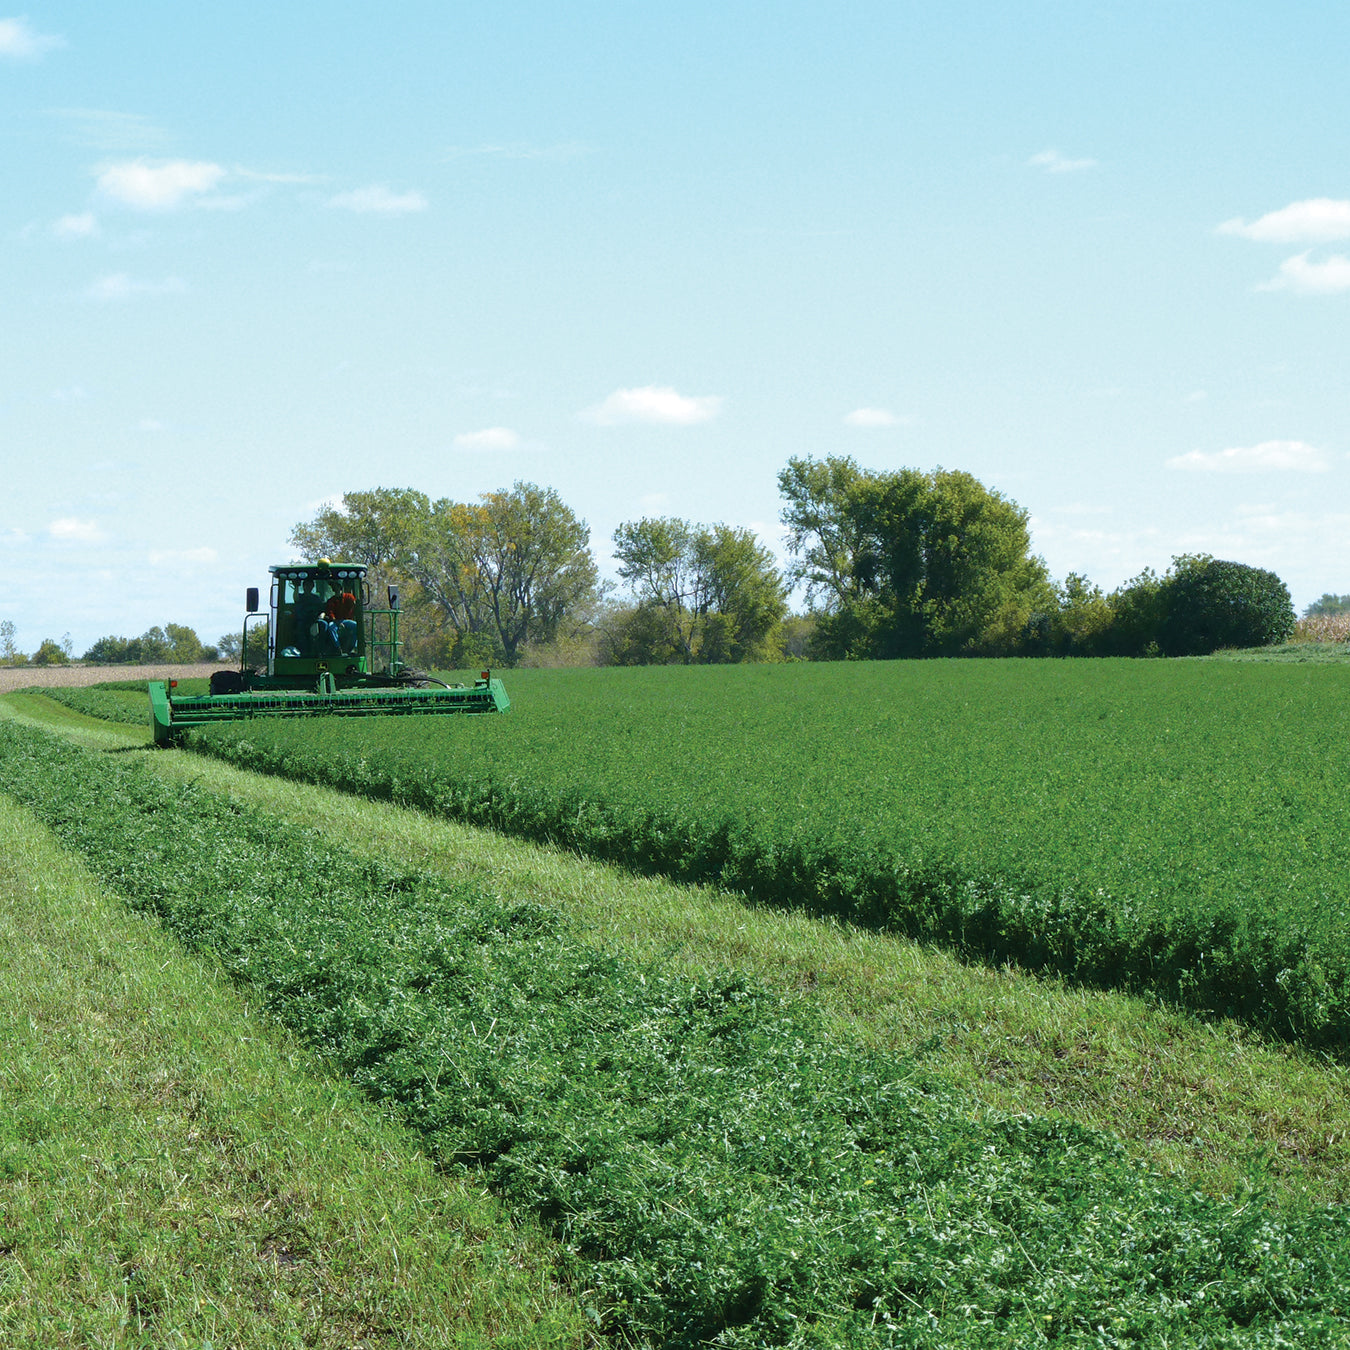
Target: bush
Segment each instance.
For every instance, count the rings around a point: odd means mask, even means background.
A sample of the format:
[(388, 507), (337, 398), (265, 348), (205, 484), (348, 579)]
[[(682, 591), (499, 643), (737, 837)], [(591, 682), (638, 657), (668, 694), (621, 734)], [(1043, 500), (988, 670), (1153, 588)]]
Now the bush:
[(1202, 557), (1177, 559), (1163, 586), (1163, 616), (1159, 636), (1159, 644), (1166, 655), (1205, 655), (1222, 648), (1261, 647), (1289, 640), (1297, 620), (1288, 588), (1273, 572), (1234, 562)]
[(98, 639), (84, 654), (82, 660), (94, 664), (121, 664), (132, 663), (139, 658), (129, 654), (132, 644), (128, 639), (118, 636), (109, 635)]
[(69, 658), (59, 643), (49, 638), (43, 640), (38, 649), (33, 655), (31, 659), (32, 664), (41, 666), (60, 665), (65, 665), (69, 663)]

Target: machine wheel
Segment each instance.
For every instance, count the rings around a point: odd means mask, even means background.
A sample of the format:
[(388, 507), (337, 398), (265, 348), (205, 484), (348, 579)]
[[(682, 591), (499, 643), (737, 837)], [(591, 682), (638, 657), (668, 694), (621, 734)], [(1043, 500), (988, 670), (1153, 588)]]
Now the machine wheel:
[(212, 673), (209, 683), (209, 687), (211, 695), (232, 694), (243, 692), (243, 681), (239, 672), (232, 670), (220, 670)]

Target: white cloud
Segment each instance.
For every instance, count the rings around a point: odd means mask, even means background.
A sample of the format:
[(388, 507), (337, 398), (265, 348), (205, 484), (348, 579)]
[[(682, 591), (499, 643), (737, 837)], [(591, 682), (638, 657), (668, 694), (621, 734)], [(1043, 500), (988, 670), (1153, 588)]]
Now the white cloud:
[(30, 542), (30, 536), (25, 532), (17, 528), (7, 527), (0, 530), (0, 547), (24, 547)]
[(1333, 255), (1321, 262), (1310, 261), (1309, 254), (1305, 252), (1285, 260), (1280, 266), (1275, 277), (1257, 287), (1258, 290), (1274, 291), (1285, 290), (1304, 295), (1321, 295), (1336, 294), (1350, 290), (1350, 259), (1342, 255)]
[(614, 425), (633, 422), (671, 425), (691, 425), (708, 421), (717, 416), (723, 402), (719, 396), (685, 396), (670, 387), (646, 386), (617, 390), (583, 414), (584, 419), (600, 425)]
[(69, 240), (97, 237), (99, 230), (97, 219), (91, 211), (75, 214), (69, 214), (61, 217), (53, 223), (52, 230), (57, 237)]
[(153, 550), (148, 553), (147, 558), (151, 566), (176, 568), (187, 566), (215, 565), (219, 560), (217, 551), (209, 546), (182, 550)]
[(107, 166), (98, 173), (98, 190), (106, 197), (123, 205), (142, 210), (172, 209), (190, 200), (212, 192), (226, 175), (224, 167), (211, 162), (178, 160), (156, 163), (142, 159)]
[(94, 543), (102, 541), (105, 537), (103, 530), (96, 522), (69, 517), (53, 520), (47, 527), (48, 534), (54, 539), (79, 543)]
[(159, 419), (146, 417), (140, 420), (137, 424), (137, 430), (153, 434), (157, 434), (166, 430), (166, 424)]
[(428, 203), (422, 193), (414, 190), (403, 193), (394, 193), (386, 185), (378, 184), (334, 195), (328, 202), (328, 206), (363, 214), (400, 215), (419, 212), (427, 209)]
[(1210, 452), (1196, 450), (1166, 460), (1167, 468), (1213, 472), (1247, 473), (1254, 472), (1325, 472), (1331, 467), (1332, 457), (1328, 452), (1300, 441), (1272, 440), (1245, 447), (1232, 447)]
[(58, 36), (41, 34), (32, 29), (25, 17), (0, 19), (0, 56), (12, 59), (29, 60), (37, 59), (48, 50), (66, 46), (65, 39)]
[(1235, 235), (1260, 242), (1323, 242), (1350, 237), (1350, 200), (1316, 198), (1295, 202), (1279, 210), (1268, 213), (1250, 223), (1240, 219), (1233, 219), (1218, 225), (1218, 232)]
[(519, 445), (521, 437), (513, 430), (507, 427), (495, 426), (476, 431), (457, 434), (452, 441), (456, 447), (467, 449), (498, 450), (511, 449)]
[(866, 407), (861, 407), (850, 412), (842, 419), (846, 425), (864, 428), (890, 427), (899, 424), (900, 420), (895, 414), (886, 409)]
[(104, 276), (92, 283), (85, 293), (86, 298), (100, 302), (121, 302), (141, 296), (180, 294), (187, 292), (187, 285), (179, 278), (169, 277), (159, 281), (137, 280), (124, 273), (115, 273)]
[(1098, 161), (1091, 158), (1068, 158), (1055, 149), (1048, 149), (1031, 156), (1026, 162), (1028, 167), (1038, 168), (1050, 173), (1056, 174), (1083, 171), (1097, 167)]

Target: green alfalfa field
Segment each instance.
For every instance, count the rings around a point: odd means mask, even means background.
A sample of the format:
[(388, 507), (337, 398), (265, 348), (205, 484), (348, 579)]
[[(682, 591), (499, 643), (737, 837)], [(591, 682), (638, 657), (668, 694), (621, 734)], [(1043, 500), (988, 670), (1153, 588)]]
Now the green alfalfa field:
[[(85, 756), (10, 749), (5, 776), (43, 818), (135, 904), (158, 913), (376, 1098), (392, 1105), (434, 1158), (486, 1180), (502, 1200), (552, 1233), (565, 1279), (609, 1337), (672, 1344), (1145, 1344), (1336, 1343), (1345, 1335), (1343, 1230), (1345, 1087), (1339, 1013), (1337, 721), (1345, 672), (1231, 665), (1082, 662), (635, 672), (517, 673), (508, 718), (310, 724), (245, 723), (197, 747), (343, 789), (263, 781), (191, 755)], [(651, 880), (430, 820), (426, 812), (455, 814), (708, 887)], [(180, 823), (172, 851), (146, 844), (167, 817)], [(84, 783), (108, 773), (88, 797), (118, 810), (71, 807)]]

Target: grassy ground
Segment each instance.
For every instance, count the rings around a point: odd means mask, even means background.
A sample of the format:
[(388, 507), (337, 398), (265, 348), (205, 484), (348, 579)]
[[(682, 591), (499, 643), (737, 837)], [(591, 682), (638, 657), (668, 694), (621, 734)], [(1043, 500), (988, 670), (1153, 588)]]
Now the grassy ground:
[(1266, 661), (1301, 663), (1344, 663), (1350, 660), (1350, 644), (1343, 642), (1301, 640), (1260, 648), (1222, 650), (1205, 659), (1216, 660)]
[[(1230, 1192), (1256, 1159), (1262, 1157), (1279, 1194), (1288, 1203), (1350, 1199), (1350, 1073), (1307, 1052), (1268, 1043), (1234, 1024), (1202, 1022), (1143, 1001), (1026, 976), (1018, 971), (974, 968), (916, 944), (790, 914), (754, 909), (723, 893), (630, 876), (587, 860), (309, 786), (247, 775), (205, 758), (174, 752), (152, 756), (158, 772), (236, 795), (281, 816), (341, 834), (356, 849), (533, 895), (583, 918), (595, 941), (618, 953), (659, 954), (693, 971), (737, 966), (822, 1007), (841, 1034), (878, 1047), (923, 1055), (930, 1065), (988, 1106), (1008, 1111), (1061, 1115), (1117, 1133), (1137, 1156), (1215, 1193)], [(8, 707), (40, 721), (48, 717), (87, 743), (108, 748), (143, 744), (148, 734), (89, 721), (39, 698), (10, 696)]]
[(0, 1342), (7, 1346), (577, 1346), (587, 1343), (583, 1317), (551, 1277), (552, 1246), (515, 1230), (492, 1200), (464, 1181), (436, 1174), (400, 1131), (316, 1061), (250, 1015), (237, 992), (185, 955), (153, 924), (124, 910), (23, 813), (0, 795), (0, 1115)]

